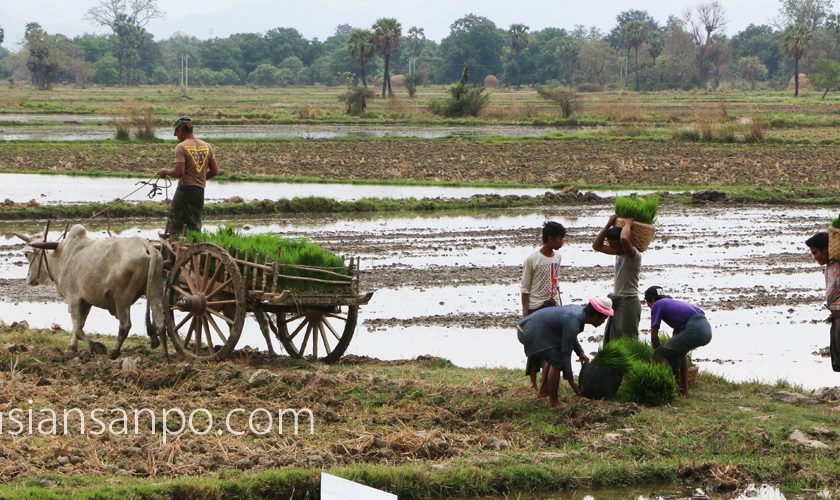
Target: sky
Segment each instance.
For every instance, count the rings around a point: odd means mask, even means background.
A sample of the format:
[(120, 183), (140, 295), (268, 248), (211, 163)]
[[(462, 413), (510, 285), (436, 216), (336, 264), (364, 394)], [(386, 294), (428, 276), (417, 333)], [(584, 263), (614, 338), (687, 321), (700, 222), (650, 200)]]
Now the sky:
[[(275, 27), (295, 27), (307, 39), (318, 38), (323, 40), (332, 35), (337, 25), (346, 23), (356, 27), (370, 27), (379, 17), (396, 17), (405, 31), (412, 26), (424, 27), (426, 37), (438, 42), (448, 35), (451, 22), (469, 13), (487, 17), (503, 29), (514, 23), (524, 23), (534, 31), (548, 27), (571, 28), (575, 25), (596, 26), (607, 32), (615, 25), (615, 16), (622, 11), (632, 9), (645, 10), (663, 24), (669, 15), (680, 15), (685, 8), (695, 6), (701, 0), (635, 0), (631, 2), (615, 0), (574, 1), (564, 0), (527, 0), (521, 3), (515, 0), (413, 0), (409, 1), (349, 0), (177, 0), (157, 3), (166, 16), (152, 21), (146, 28), (157, 40), (165, 39), (177, 31), (203, 39), (227, 36), (234, 33), (263, 33)], [(86, 33), (107, 33), (105, 29), (83, 19), (87, 10), (98, 4), (99, 0), (0, 0), (0, 27), (5, 28), (4, 48), (17, 51), (27, 22), (38, 22), (50, 33), (61, 33), (70, 37)], [(727, 12), (728, 24), (725, 32), (731, 35), (751, 24), (769, 24), (778, 12), (779, 0), (721, 0)]]

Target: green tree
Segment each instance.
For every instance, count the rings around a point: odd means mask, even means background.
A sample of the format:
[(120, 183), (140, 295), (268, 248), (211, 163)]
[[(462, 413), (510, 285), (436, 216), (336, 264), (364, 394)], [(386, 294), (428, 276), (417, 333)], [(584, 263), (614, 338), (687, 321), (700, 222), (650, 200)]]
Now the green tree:
[(840, 62), (829, 59), (820, 59), (815, 65), (812, 79), (816, 87), (825, 89), (821, 99), (824, 99), (829, 91), (840, 88)]
[(780, 13), (782, 23), (784, 26), (803, 25), (812, 32), (819, 27), (821, 27), (832, 10), (833, 4), (833, 0), (781, 0)]
[(362, 86), (367, 88), (366, 67), (375, 55), (376, 49), (374, 39), (374, 35), (371, 31), (362, 29), (354, 29), (350, 34), (347, 43), (347, 50), (350, 57), (360, 70)]
[(652, 60), (652, 64), (655, 68), (657, 58), (661, 55), (663, 50), (665, 41), (663, 33), (658, 29), (648, 32), (647, 40), (648, 46), (648, 52)]
[(137, 76), (135, 72), (139, 58), (140, 48), (151, 38), (144, 28), (153, 19), (163, 17), (162, 11), (158, 8), (157, 0), (100, 0), (98, 5), (89, 9), (85, 18), (97, 24), (110, 28), (115, 36), (117, 47), (117, 56), (120, 66), (121, 83), (126, 85), (136, 83)]
[[(634, 20), (629, 22), (622, 27), (622, 42), (627, 51), (627, 56), (629, 60), (630, 49), (633, 48), (635, 55), (634, 63), (635, 83), (635, 89), (639, 91), (638, 52), (640, 47), (644, 44), (647, 39), (648, 32), (646, 27), (642, 22)], [(625, 87), (627, 83), (625, 79)]]
[(278, 85), (280, 76), (278, 68), (270, 64), (263, 64), (258, 66), (255, 70), (248, 75), (247, 81), (250, 85), (268, 87)]
[(300, 32), (292, 28), (274, 28), (265, 33), (265, 44), (270, 55), (272, 64), (276, 66), (283, 60), (292, 56), (296, 56), (302, 60), (306, 60), (308, 51), (308, 41), (302, 36)]
[(120, 83), (119, 62), (113, 55), (108, 54), (98, 59), (94, 64), (94, 81), (100, 84), (109, 85), (117, 85)]
[(800, 61), (806, 54), (810, 45), (812, 37), (812, 32), (805, 24), (796, 24), (788, 27), (784, 33), (784, 43), (785, 51), (790, 58), (794, 60), (794, 96), (798, 98), (799, 92), (799, 65)]
[(465, 63), (471, 68), (467, 75), (474, 80), (483, 82), (485, 76), (499, 73), (501, 69), (501, 57), (502, 49), (505, 43), (502, 33), (491, 20), (471, 13), (451, 23), (449, 35), (441, 41), (440, 50), (443, 61), (441, 76), (445, 81), (459, 80)]
[(518, 91), (521, 86), (521, 72), (522, 54), (528, 50), (529, 40), (529, 27), (523, 24), (512, 24), (508, 31), (509, 38), (508, 47), (513, 55), (515, 68), (515, 86)]
[(39, 89), (47, 89), (50, 85), (58, 71), (58, 63), (54, 49), (55, 47), (54, 38), (45, 31), (39, 23), (32, 22), (27, 24), (24, 36), (24, 47), (28, 55), (26, 66), (31, 73), (31, 81), (33, 85)]
[(775, 76), (778, 72), (784, 59), (783, 46), (780, 33), (770, 26), (750, 24), (747, 28), (733, 36), (730, 41), (734, 60), (739, 60), (743, 57), (756, 56), (767, 69), (769, 78)]
[(383, 56), (384, 62), (384, 71), (382, 92), (380, 97), (385, 97), (387, 88), (387, 96), (392, 97), (393, 95), (390, 77), (390, 63), (391, 57), (399, 46), (402, 35), (402, 28), (400, 23), (394, 18), (381, 18), (376, 21), (373, 26), (374, 42), (377, 51)]
[(768, 73), (768, 69), (757, 56), (746, 56), (740, 58), (738, 61), (738, 69), (742, 76), (744, 78), (750, 82), (752, 90), (755, 90), (757, 81), (767, 77)]
[(607, 41), (603, 40), (593, 40), (583, 44), (579, 54), (581, 75), (586, 82), (596, 83), (604, 87), (618, 71), (618, 62), (615, 51)]
[(724, 71), (731, 59), (731, 52), (729, 44), (724, 36), (719, 35), (713, 37), (709, 45), (707, 53), (708, 60), (712, 67), (713, 89), (719, 88), (721, 79)]

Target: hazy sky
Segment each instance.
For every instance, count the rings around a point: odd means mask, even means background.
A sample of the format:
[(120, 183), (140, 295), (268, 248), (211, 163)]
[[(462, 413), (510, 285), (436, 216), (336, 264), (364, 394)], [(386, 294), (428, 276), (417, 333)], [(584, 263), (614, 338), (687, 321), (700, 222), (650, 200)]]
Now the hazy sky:
[[(504, 29), (513, 23), (524, 23), (534, 30), (551, 27), (570, 28), (577, 24), (598, 27), (607, 32), (614, 25), (617, 13), (632, 8), (646, 10), (662, 23), (671, 14), (678, 15), (687, 7), (696, 5), (700, 0), (636, 0), (632, 1), (604, 0), (575, 1), (563, 0), (412, 0), (408, 1), (350, 0), (178, 0), (158, 3), (165, 14), (165, 18), (153, 20), (147, 28), (158, 39), (167, 38), (177, 30), (204, 39), (244, 32), (261, 33), (276, 27), (294, 27), (308, 39), (316, 37), (322, 40), (331, 35), (338, 24), (346, 23), (356, 27), (368, 27), (379, 17), (396, 17), (406, 31), (412, 25), (424, 28), (427, 38), (439, 41), (448, 35), (450, 23), (466, 14), (471, 13), (487, 17)], [(104, 29), (82, 19), (88, 9), (98, 4), (98, 0), (0, 0), (0, 24), (6, 31), (4, 47), (16, 50), (23, 35), (25, 23), (37, 21), (50, 33), (61, 33), (71, 37), (87, 32), (104, 33)], [(730, 35), (752, 23), (765, 24), (777, 15), (780, 0), (722, 0), (730, 20), (726, 30)]]

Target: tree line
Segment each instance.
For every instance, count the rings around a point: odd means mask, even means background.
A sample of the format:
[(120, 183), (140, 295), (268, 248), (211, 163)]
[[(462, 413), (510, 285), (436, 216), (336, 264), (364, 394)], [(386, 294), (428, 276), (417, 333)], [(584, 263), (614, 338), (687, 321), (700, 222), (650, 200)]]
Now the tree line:
[(36, 22), (27, 23), (23, 42), (17, 52), (0, 48), (0, 77), (14, 81), (27, 80), (41, 89), (56, 83), (111, 85), (155, 84), (285, 86), (358, 82), (365, 86), (381, 76), (381, 95), (391, 95), (391, 75), (404, 75), (410, 88), (421, 83), (446, 84), (459, 80), (466, 63), (470, 69), (470, 83), (482, 84), (489, 75), (507, 86), (563, 85), (584, 89), (619, 88), (642, 90), (717, 88), (724, 82), (744, 84), (754, 89), (761, 82), (771, 88), (786, 88), (793, 76), (795, 94), (799, 94), (799, 73), (807, 73), (815, 85), (827, 91), (840, 84), (840, 15), (833, 12), (833, 0), (780, 0), (778, 16), (771, 24), (752, 24), (730, 37), (723, 33), (728, 20), (724, 3), (719, 0), (708, 0), (660, 22), (643, 10), (630, 9), (619, 13), (610, 32), (581, 26), (533, 30), (521, 23), (502, 28), (488, 18), (470, 13), (452, 22), (448, 36), (438, 42), (426, 38), (423, 27), (404, 28), (395, 18), (380, 18), (370, 28), (339, 25), (328, 39), (306, 39), (295, 28), (275, 28), (263, 33), (239, 33), (223, 38), (200, 39), (179, 33), (158, 41), (146, 30), (150, 21), (163, 16), (155, 0), (103, 0), (83, 16), (93, 24), (109, 28), (109, 35), (87, 34), (71, 38), (46, 31)]

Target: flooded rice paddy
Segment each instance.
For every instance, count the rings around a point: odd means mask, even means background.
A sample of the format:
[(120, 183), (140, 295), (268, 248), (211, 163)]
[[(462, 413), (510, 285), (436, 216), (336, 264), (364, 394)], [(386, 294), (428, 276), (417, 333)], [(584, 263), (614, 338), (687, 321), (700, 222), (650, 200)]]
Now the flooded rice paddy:
[[(209, 139), (317, 139), (405, 137), (411, 138), (430, 139), (449, 137), (485, 137), (494, 136), (517, 137), (539, 137), (563, 129), (555, 127), (488, 125), (490, 126), (412, 126), (340, 125), (324, 124), (302, 125), (295, 124), (279, 125), (234, 125), (206, 125), (201, 127), (201, 137)], [(13, 125), (0, 126), (0, 141), (97, 141), (114, 139), (115, 129), (104, 116), (64, 115), (35, 116), (29, 115), (0, 115), (0, 121)], [(157, 128), (156, 137), (163, 140), (172, 140), (172, 130), (167, 126)]]
[[(568, 206), (535, 210), (509, 210), (451, 215), (352, 217), (298, 217), (267, 220), (235, 220), (248, 233), (272, 232), (283, 236), (308, 238), (339, 254), (362, 256), (363, 286), (376, 291), (371, 303), (361, 309), (359, 327), (347, 353), (387, 359), (409, 358), (425, 354), (444, 357), (463, 367), (524, 367), (524, 355), (511, 327), (519, 312), (520, 262), (538, 246), (539, 228), (546, 219), (561, 222), (570, 230), (562, 251), (562, 302), (579, 304), (590, 296), (611, 292), (613, 259), (590, 250), (591, 239), (610, 214), (609, 207)], [(823, 226), (835, 208), (706, 207), (665, 209), (659, 219), (657, 237), (644, 256), (641, 286), (660, 285), (676, 298), (696, 303), (705, 310), (715, 330), (711, 344), (695, 351), (692, 357), (701, 369), (737, 381), (775, 382), (781, 379), (810, 388), (836, 384), (836, 375), (819, 351), (829, 345), (824, 308), (824, 277), (802, 242)], [(26, 320), (33, 327), (70, 326), (69, 316), (52, 287), (27, 287), (23, 281), (26, 270), (19, 244), (8, 236), (0, 242), (0, 318), (6, 322)], [(116, 321), (103, 311), (94, 310), (87, 323), (89, 332), (116, 333)], [(161, 221), (119, 227), (118, 234), (154, 238)], [(250, 317), (238, 346), (266, 347), (255, 322)], [(591, 353), (599, 347), (603, 330), (588, 327), (580, 336), (584, 349)], [(133, 307), (133, 334), (142, 334), (142, 305)], [(3, 224), (0, 232), (36, 230), (37, 226)], [(647, 338), (650, 314), (644, 307), (642, 319), (643, 336)], [(216, 220), (207, 223), (209, 229), (228, 221)], [(98, 227), (96, 236), (105, 237), (104, 228)]]
[[(245, 182), (208, 182), (205, 192), (207, 202), (212, 203), (238, 196), (244, 200), (267, 199), (275, 200), (315, 196), (326, 197), (338, 201), (354, 201), (365, 198), (405, 199), (410, 198), (464, 198), (476, 195), (504, 195), (539, 196), (547, 191), (543, 188), (443, 187), (439, 186), (395, 185), (373, 185), (301, 183)], [(146, 200), (151, 188), (138, 183), (151, 179), (110, 178), (106, 177), (96, 178), (58, 175), (20, 174), (0, 174), (0, 201), (7, 200), (17, 203), (26, 203), (33, 199), (42, 205), (93, 202), (107, 202), (127, 196), (126, 201), (141, 201)], [(602, 197), (630, 194), (630, 191), (603, 191), (593, 192)], [(166, 199), (167, 192), (163, 192), (154, 199), (160, 201)], [(174, 195), (175, 183), (167, 190), (170, 198)], [(641, 194), (649, 192), (632, 191)]]

